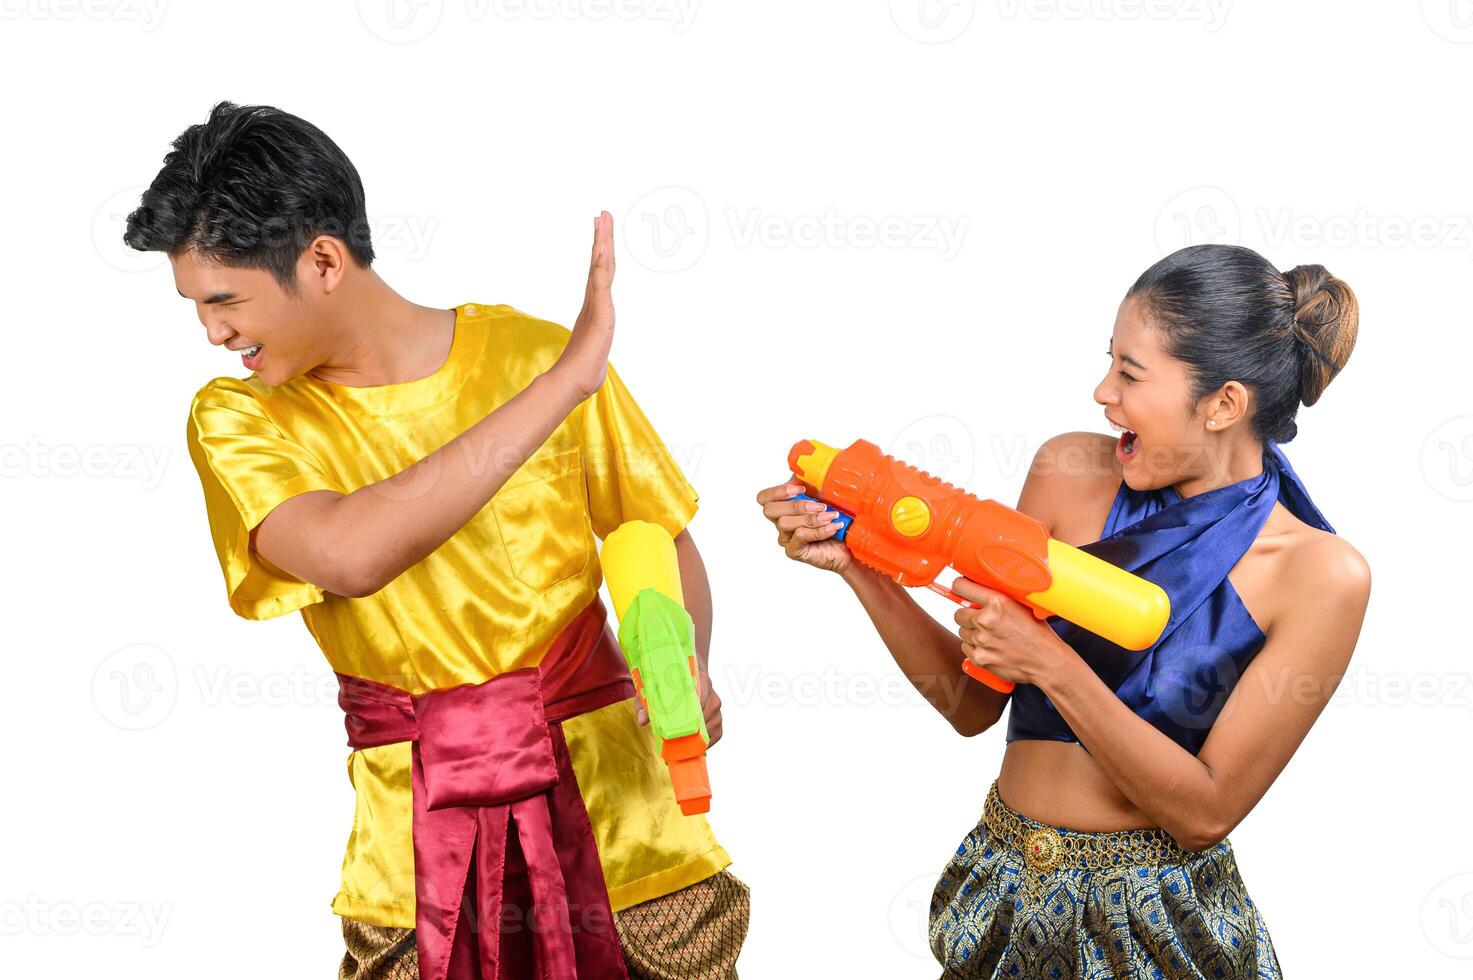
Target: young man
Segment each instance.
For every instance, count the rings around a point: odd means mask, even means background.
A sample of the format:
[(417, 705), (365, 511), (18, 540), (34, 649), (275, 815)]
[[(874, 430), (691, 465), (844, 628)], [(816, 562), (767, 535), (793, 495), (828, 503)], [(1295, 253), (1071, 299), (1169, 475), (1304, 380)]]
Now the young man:
[(344, 920), (343, 978), (730, 977), (747, 927), (748, 895), (703, 817), (682, 815), (597, 596), (601, 578), (595, 542), (629, 519), (659, 523), (676, 537), (684, 595), (696, 624), (706, 722), (713, 742), (721, 735), (720, 701), (706, 679), (711, 603), (704, 566), (686, 527), (698, 498), (607, 359), (614, 330), (612, 217), (599, 215), (582, 309), (572, 331), (502, 306), (423, 307), (398, 296), (373, 270), (362, 182), (347, 156), (315, 126), (274, 108), (222, 104), (180, 135), (126, 227), (129, 246), (168, 253), (179, 293), (195, 304), (210, 342), (240, 353), (248, 378), (216, 377), (194, 395), (186, 431), (232, 610), (251, 620), (299, 611), (340, 680), (358, 806), (334, 909)]

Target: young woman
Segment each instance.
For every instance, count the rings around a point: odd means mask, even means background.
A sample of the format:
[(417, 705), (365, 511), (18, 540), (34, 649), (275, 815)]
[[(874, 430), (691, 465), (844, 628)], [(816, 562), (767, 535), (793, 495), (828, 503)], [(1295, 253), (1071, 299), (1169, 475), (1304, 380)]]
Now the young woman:
[(1070, 432), (1048, 440), (1037, 454), (1017, 505), (1058, 537), (1160, 584), (1172, 599), (1172, 619), (1154, 647), (1131, 653), (1057, 619), (1041, 623), (1020, 602), (968, 582), (956, 590), (980, 605), (955, 614), (960, 636), (933, 620), (901, 586), (852, 560), (823, 505), (788, 499), (801, 488), (785, 483), (757, 495), (789, 558), (840, 574), (852, 588), (899, 666), (960, 734), (972, 736), (998, 723), (1009, 698), (963, 676), (957, 652), (1018, 685), (1011, 698), (1005, 757), (976, 827), (964, 839), (936, 885), (930, 915), (931, 946), (948, 977), (1276, 977), (1281, 972), (1264, 920), (1244, 889), (1227, 835), (1264, 795), (1307, 733), (1347, 668), (1368, 602), (1368, 563), (1326, 522), (1277, 445), (1295, 437), (1297, 408), (1314, 404), (1348, 358), (1357, 333), (1357, 305), (1351, 289), (1315, 264), (1283, 273), (1246, 248), (1211, 245), (1178, 250), (1146, 271), (1124, 297), (1114, 326), (1108, 372), (1093, 393), (1119, 438)]

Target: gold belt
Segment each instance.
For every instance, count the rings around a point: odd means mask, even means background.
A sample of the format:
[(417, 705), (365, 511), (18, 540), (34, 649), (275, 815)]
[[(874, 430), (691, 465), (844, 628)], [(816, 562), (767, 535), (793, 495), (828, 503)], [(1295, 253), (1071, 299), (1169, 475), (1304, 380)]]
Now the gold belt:
[(1027, 819), (1009, 808), (1000, 798), (995, 782), (990, 789), (984, 807), (984, 821), (990, 836), (1007, 846), (1021, 851), (1028, 870), (1044, 875), (1056, 869), (1103, 870), (1115, 867), (1185, 862), (1192, 853), (1183, 850), (1169, 834), (1158, 828), (1136, 829), (1112, 832), (1085, 832), (1065, 831)]

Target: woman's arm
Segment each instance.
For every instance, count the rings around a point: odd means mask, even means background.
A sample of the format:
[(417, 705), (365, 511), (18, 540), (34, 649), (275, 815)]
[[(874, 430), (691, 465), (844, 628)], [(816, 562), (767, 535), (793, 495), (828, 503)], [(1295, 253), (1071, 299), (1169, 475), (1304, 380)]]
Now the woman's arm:
[(910, 595), (907, 589), (888, 577), (857, 562), (851, 562), (841, 574), (860, 601), (892, 657), (912, 684), (960, 734), (972, 737), (998, 722), (1007, 698), (971, 678), (961, 670), (960, 638), (935, 620)]
[(268, 564), (338, 595), (357, 597), (373, 594), (439, 547), (479, 512), (531, 454), (537, 450), (572, 411), (599, 387), (604, 377), (614, 326), (611, 286), (614, 269), (612, 219), (605, 211), (596, 224), (584, 305), (560, 359), (522, 391), (449, 442), (393, 476), (345, 495), (325, 490), (302, 493), (279, 504), (252, 532), (252, 546)]
[(1370, 571), (1361, 555), (1338, 538), (1316, 541), (1293, 554), (1282, 574), (1290, 610), (1239, 678), (1199, 754), (1194, 756), (1129, 709), (1053, 632), (1049, 633), (1063, 650), (1044, 658), (1035, 679), (1104, 772), (1126, 797), (1188, 850), (1201, 850), (1223, 839), (1259, 801), (1301, 743), (1343, 676), (1358, 637), (1369, 596)]
[[(779, 531), (779, 543), (793, 559), (839, 573), (854, 592), (895, 661), (916, 689), (963, 735), (972, 736), (987, 730), (1000, 719), (1008, 698), (969, 677), (961, 669), (961, 639), (918, 605), (906, 589), (886, 576), (855, 562), (843, 543), (831, 539), (838, 527), (830, 522), (834, 514), (819, 503), (790, 499), (804, 488), (796, 483), (766, 488), (756, 498)], [(1040, 521), (1053, 533), (1052, 514), (1079, 484), (1070, 482), (1080, 476), (1100, 480), (1100, 437), (1094, 433), (1064, 433), (1046, 441), (1035, 454), (1015, 509)], [(1119, 476), (1110, 473), (1107, 447), (1103, 476), (1112, 495)]]

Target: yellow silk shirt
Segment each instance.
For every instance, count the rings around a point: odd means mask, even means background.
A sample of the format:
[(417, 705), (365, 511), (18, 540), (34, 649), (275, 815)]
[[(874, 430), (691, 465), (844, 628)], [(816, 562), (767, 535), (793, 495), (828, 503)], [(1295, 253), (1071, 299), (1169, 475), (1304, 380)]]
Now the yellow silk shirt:
[[(268, 619), (298, 610), (334, 670), (418, 693), (481, 681), (538, 663), (555, 636), (598, 592), (602, 575), (594, 541), (630, 519), (659, 523), (675, 536), (696, 511), (697, 496), (612, 366), (602, 387), (578, 407), (473, 518), (440, 547), (372, 596), (347, 599), (263, 563), (250, 546), (250, 533), (275, 506), (297, 493), (326, 488), (344, 494), (391, 476), (436, 450), (519, 392), (555, 362), (570, 331), (503, 306), (458, 306), (450, 355), (433, 375), (401, 384), (357, 388), (300, 376), (272, 389), (256, 377), (213, 379), (194, 396), (187, 427), (188, 450), (202, 481), (209, 525), (232, 609), (246, 619)], [(705, 879), (730, 863), (704, 818), (680, 813), (653, 733), (637, 724), (631, 699), (566, 720), (563, 729), (615, 912)], [(381, 926), (414, 927), (415, 900), (409, 742), (351, 752), (346, 765), (358, 801), (334, 911)], [(410, 499), (423, 490), (413, 482), (386, 484), (383, 490)]]

